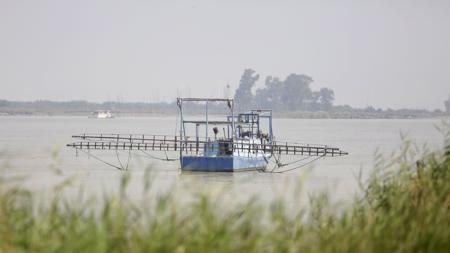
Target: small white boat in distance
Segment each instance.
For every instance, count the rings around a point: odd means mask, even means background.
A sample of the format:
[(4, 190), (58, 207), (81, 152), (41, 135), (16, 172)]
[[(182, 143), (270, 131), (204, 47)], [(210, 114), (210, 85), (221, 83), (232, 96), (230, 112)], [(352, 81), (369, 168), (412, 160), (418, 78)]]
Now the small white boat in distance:
[(89, 117), (90, 118), (105, 119), (114, 118), (114, 116), (112, 112), (108, 110), (103, 110), (105, 111), (96, 111), (92, 113)]

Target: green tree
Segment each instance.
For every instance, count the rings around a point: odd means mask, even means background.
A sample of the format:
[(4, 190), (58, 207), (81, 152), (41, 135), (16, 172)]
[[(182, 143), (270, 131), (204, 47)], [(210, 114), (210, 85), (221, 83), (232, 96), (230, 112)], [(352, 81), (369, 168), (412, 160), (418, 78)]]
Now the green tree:
[(255, 74), (255, 71), (251, 69), (245, 69), (243, 74), (241, 77), (238, 89), (237, 89), (234, 97), (237, 107), (242, 110), (251, 108), (253, 106), (254, 102), (252, 91), (252, 89), (259, 78), (259, 74)]
[(310, 84), (314, 81), (311, 77), (301, 74), (291, 74), (283, 81), (277, 77), (269, 76), (265, 79), (264, 87), (257, 89), (255, 95), (251, 91), (259, 77), (253, 69), (246, 69), (241, 78), (239, 87), (236, 91), (234, 98), (240, 110), (247, 109), (251, 107), (273, 109), (271, 110), (284, 111), (307, 110), (314, 111), (321, 110), (328, 111), (333, 108), (334, 97), (334, 91), (328, 88), (323, 88), (318, 91), (311, 91)]
[(334, 95), (334, 91), (328, 88), (322, 88), (319, 92), (320, 95), (319, 102), (321, 105), (321, 109), (327, 111), (328, 111), (332, 108), (335, 96)]
[(444, 102), (447, 114), (448, 113), (450, 113), (450, 96), (449, 99)]
[(283, 92), (281, 98), (286, 107), (287, 110), (302, 110), (306, 109), (306, 104), (312, 102), (312, 92), (309, 86), (313, 81), (313, 79), (306, 75), (290, 74), (284, 82), (284, 87)]
[(276, 77), (268, 76), (265, 80), (265, 87), (256, 91), (255, 100), (255, 104), (260, 108), (269, 108), (275, 110), (282, 110), (283, 104), (281, 98), (283, 91), (283, 87), (284, 83), (280, 79)]

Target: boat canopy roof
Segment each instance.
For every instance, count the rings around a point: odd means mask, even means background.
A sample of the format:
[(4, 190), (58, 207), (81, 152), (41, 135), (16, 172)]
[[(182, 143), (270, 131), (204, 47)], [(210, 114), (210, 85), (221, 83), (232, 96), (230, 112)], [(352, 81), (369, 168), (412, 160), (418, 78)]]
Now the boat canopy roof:
[(198, 102), (224, 102), (233, 101), (233, 99), (229, 98), (177, 98), (177, 100), (181, 101)]

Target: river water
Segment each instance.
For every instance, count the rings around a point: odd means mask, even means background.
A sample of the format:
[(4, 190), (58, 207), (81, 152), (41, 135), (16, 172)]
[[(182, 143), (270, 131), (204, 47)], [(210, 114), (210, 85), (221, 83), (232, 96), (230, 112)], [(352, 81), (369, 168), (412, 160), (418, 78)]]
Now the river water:
[[(401, 144), (400, 134), (403, 133), (420, 145), (425, 143), (432, 148), (440, 148), (443, 140), (441, 135), (434, 126), (440, 124), (440, 119), (402, 120), (357, 120), (321, 119), (273, 119), (274, 134), (278, 139), (335, 146), (349, 152), (349, 156), (321, 159), (308, 166), (287, 173), (277, 174), (252, 172), (230, 173), (180, 173), (178, 162), (165, 162), (145, 157), (138, 153), (131, 156), (129, 167), (132, 179), (128, 191), (131, 196), (137, 196), (141, 194), (143, 186), (142, 179), (146, 170), (150, 171), (152, 182), (152, 191), (160, 193), (171, 190), (190, 195), (198, 193), (199, 190), (214, 191), (225, 198), (245, 200), (255, 196), (264, 201), (271, 201), (274, 196), (289, 195), (295, 189), (302, 188), (305, 194), (326, 190), (335, 201), (345, 201), (352, 199), (358, 188), (355, 177), (360, 171), (366, 176), (373, 167), (374, 152), (378, 149), (388, 154)], [(81, 186), (88, 192), (104, 194), (118, 189), (122, 172), (83, 153), (76, 154), (75, 150), (65, 147), (65, 143), (72, 142), (71, 135), (83, 133), (103, 133), (174, 134), (176, 121), (174, 117), (119, 117), (114, 119), (102, 120), (71, 116), (64, 117), (54, 116), (6, 116), (0, 118), (0, 153), (1, 167), (6, 167), (6, 176), (26, 176), (23, 184), (37, 191), (50, 189), (69, 176), (75, 176), (75, 183), (72, 187), (73, 191)], [(115, 151), (93, 152), (99, 158), (114, 164), (119, 164)], [(119, 159), (122, 164), (127, 164), (128, 153), (120, 152)], [(165, 157), (165, 153), (155, 153), (156, 157)], [(177, 153), (167, 155), (175, 158)]]

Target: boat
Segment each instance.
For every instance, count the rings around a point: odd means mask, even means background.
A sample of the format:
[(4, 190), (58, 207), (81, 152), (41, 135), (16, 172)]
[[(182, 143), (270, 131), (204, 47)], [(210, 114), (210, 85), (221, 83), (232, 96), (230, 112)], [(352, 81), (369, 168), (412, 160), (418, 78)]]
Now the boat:
[[(276, 140), (273, 133), (272, 118), (273, 114), (272, 110), (262, 109), (256, 109), (245, 112), (235, 113), (234, 99), (218, 98), (177, 98), (177, 103), (179, 114), (178, 134), (173, 136), (167, 135), (105, 134), (90, 134), (86, 133), (71, 136), (79, 141), (67, 144), (67, 146), (83, 151), (100, 150), (124, 150), (130, 153), (136, 151), (145, 152), (164, 152), (168, 161), (179, 160), (181, 171), (208, 172), (229, 172), (252, 171), (274, 172), (282, 167), (301, 162), (309, 163), (321, 158), (348, 155), (348, 153), (338, 148), (324, 145), (303, 144)], [(203, 106), (204, 112), (200, 118), (185, 113), (187, 103)], [(301, 159), (288, 164), (281, 162), (281, 155), (297, 156)], [(216, 115), (211, 116), (209, 111), (211, 107), (216, 111), (226, 113), (220, 117)], [(168, 159), (167, 152), (177, 154), (178, 158)], [(269, 162), (274, 160), (275, 167), (268, 170)], [(126, 169), (122, 167), (114, 166), (119, 169)], [(89, 156), (93, 156), (92, 152), (88, 152)], [(226, 107), (218, 110), (219, 106)], [(104, 161), (94, 156), (100, 161)]]
[(114, 116), (112, 112), (108, 110), (100, 110), (93, 112), (89, 117), (89, 118), (106, 119), (114, 118)]
[[(271, 145), (273, 140), (272, 133), (272, 112), (269, 110), (251, 110), (250, 112), (234, 114), (234, 104), (232, 99), (215, 99), (179, 98), (177, 101), (181, 117), (180, 122), (180, 135), (182, 140), (181, 144), (184, 145), (180, 151), (180, 162), (181, 170), (186, 171), (203, 171), (226, 172), (232, 172), (254, 170), (265, 170), (272, 154), (268, 152), (264, 152), (263, 148), (255, 149), (259, 145)], [(188, 120), (183, 115), (183, 105), (188, 102), (201, 103), (205, 103), (205, 114), (203, 120)], [(209, 120), (208, 109), (208, 104), (220, 102), (226, 103), (230, 113), (223, 121), (217, 120)], [(184, 143), (189, 140), (190, 136), (186, 136), (186, 129), (195, 125), (195, 134), (193, 137), (195, 141), (195, 148), (191, 149), (191, 143)], [(199, 130), (202, 126), (205, 130), (204, 137), (199, 135)], [(219, 134), (219, 126), (222, 126), (223, 134)], [(266, 129), (262, 129), (263, 121), (265, 121)], [(210, 136), (210, 129), (211, 127), (214, 137)], [(202, 145), (201, 149), (198, 145)]]

